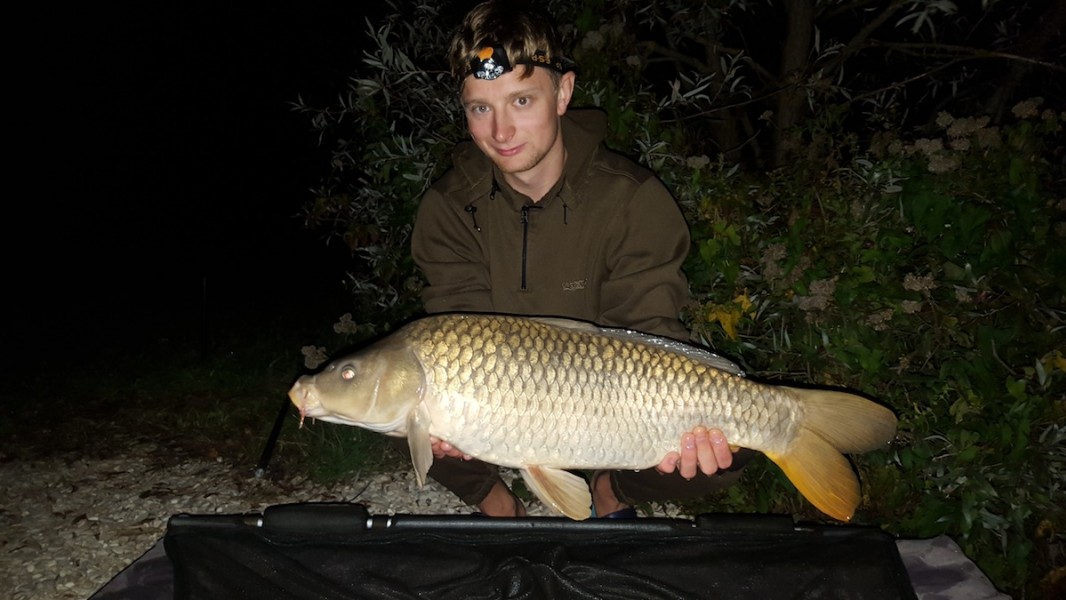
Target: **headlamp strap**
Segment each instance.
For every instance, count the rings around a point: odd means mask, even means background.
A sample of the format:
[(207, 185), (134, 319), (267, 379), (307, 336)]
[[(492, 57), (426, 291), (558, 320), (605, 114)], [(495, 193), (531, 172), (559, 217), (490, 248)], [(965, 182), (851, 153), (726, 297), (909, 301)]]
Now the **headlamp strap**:
[[(487, 44), (480, 49), (475, 58), (470, 61), (470, 72), (476, 79), (487, 80), (494, 80), (513, 69), (503, 48), (495, 44)], [(561, 73), (566, 72), (562, 61), (549, 57), (546, 51), (537, 50), (531, 59), (516, 63), (534, 66), (542, 66)]]

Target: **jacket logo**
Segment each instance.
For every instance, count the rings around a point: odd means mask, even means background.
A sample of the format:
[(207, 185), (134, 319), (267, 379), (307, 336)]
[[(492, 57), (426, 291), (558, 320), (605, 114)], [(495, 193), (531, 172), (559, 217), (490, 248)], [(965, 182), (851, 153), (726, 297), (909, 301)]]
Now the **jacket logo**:
[(587, 279), (583, 279), (564, 283), (561, 288), (565, 291), (577, 291), (585, 289), (587, 286)]

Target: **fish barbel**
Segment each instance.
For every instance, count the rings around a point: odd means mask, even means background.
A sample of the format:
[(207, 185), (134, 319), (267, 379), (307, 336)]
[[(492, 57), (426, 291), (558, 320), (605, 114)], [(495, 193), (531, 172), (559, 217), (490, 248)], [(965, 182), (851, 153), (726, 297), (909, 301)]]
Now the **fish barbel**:
[(309, 417), (408, 438), (418, 484), (423, 484), (433, 459), (430, 437), (435, 437), (482, 461), (519, 470), (527, 485), (542, 502), (574, 520), (590, 517), (591, 497), (587, 482), (567, 469), (646, 469), (677, 449), (682, 434), (700, 425), (721, 430), (731, 444), (760, 451), (780, 467), (800, 492), (818, 509), (837, 520), (849, 521), (861, 499), (858, 479), (844, 454), (870, 451), (887, 445), (895, 435), (896, 419), (892, 411), (860, 396), (843, 392), (766, 384), (747, 379), (736, 365), (710, 352), (677, 341), (622, 329), (601, 328), (581, 321), (477, 314), (441, 314), (415, 320), (354, 354), (334, 360), (316, 374), (299, 377), (288, 394), (304, 418)]

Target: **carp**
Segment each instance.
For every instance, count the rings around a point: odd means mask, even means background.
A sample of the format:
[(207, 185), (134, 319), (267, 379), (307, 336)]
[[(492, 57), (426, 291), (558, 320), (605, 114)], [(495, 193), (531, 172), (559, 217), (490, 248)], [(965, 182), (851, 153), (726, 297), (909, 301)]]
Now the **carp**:
[(783, 470), (798, 491), (823, 513), (842, 521), (850, 520), (861, 499), (859, 480), (844, 454), (872, 451), (887, 445), (895, 436), (896, 418), (892, 411), (870, 400), (847, 392), (755, 382), (728, 360), (690, 344), (625, 329), (603, 328), (579, 320), (458, 313), (422, 317), (352, 354), (333, 360), (317, 373), (300, 376), (288, 393), (302, 417), (358, 427), (408, 439), (417, 482), (423, 485), (432, 462), (431, 435), (482, 461), (518, 470), (531, 491), (548, 507), (573, 519), (589, 518), (592, 498), (586, 480), (568, 470), (591, 469), (626, 470), (652, 468), (669, 452), (677, 450), (681, 435), (699, 425), (722, 430), (731, 444), (760, 451)]

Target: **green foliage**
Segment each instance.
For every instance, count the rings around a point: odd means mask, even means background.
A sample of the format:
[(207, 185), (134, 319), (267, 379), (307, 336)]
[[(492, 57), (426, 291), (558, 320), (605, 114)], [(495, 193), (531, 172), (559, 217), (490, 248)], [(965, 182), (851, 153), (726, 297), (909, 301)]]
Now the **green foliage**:
[(366, 72), (352, 79), (348, 92), (333, 107), (317, 108), (298, 101), (293, 108), (307, 115), (323, 141), (332, 143), (332, 173), (315, 192), (316, 198), (304, 208), (308, 227), (324, 229), (343, 241), (358, 259), (349, 280), (359, 321), (387, 328), (418, 310), (421, 284), (409, 255), (409, 237), (418, 200), (431, 182), (447, 167), (450, 148), (465, 135), (455, 87), (446, 69), (446, 33), (441, 29), (438, 11), (427, 4), (414, 9), (392, 12), (382, 24), (368, 24), (372, 49), (365, 54)]
[[(703, 171), (691, 172), (692, 185), (676, 175), (678, 194), (694, 198), (691, 224), (696, 247), (688, 266), (697, 300), (687, 317), (694, 333), (720, 352), (738, 358), (753, 372), (857, 389), (894, 408), (900, 417), (899, 437), (891, 450), (856, 458), (866, 484), (865, 510), (858, 518), (908, 536), (951, 535), (999, 586), (1018, 591), (1052, 566), (1034, 568), (1035, 530), (1042, 524), (1066, 525), (1066, 414), (1066, 360), (1063, 355), (1066, 326), (1066, 281), (1061, 268), (1066, 257), (1066, 205), (1063, 200), (1062, 146), (1056, 146), (1065, 114), (1047, 110), (996, 128), (985, 119), (957, 119), (942, 113), (935, 136), (912, 139), (880, 136), (869, 146), (852, 144), (850, 165), (818, 170), (804, 163), (768, 174), (742, 176), (716, 165), (711, 193)], [(731, 492), (725, 505), (737, 507), (738, 500), (788, 510), (789, 496), (765, 498), (766, 473), (747, 481), (757, 489)]]
[(339, 427), (324, 423), (316, 425), (306, 425), (289, 443), (298, 445), (302, 463), (314, 481), (329, 482), (344, 478), (358, 479), (358, 473), (375, 473), (387, 470), (408, 468), (410, 461), (389, 445), (388, 438), (374, 432), (354, 427)]

